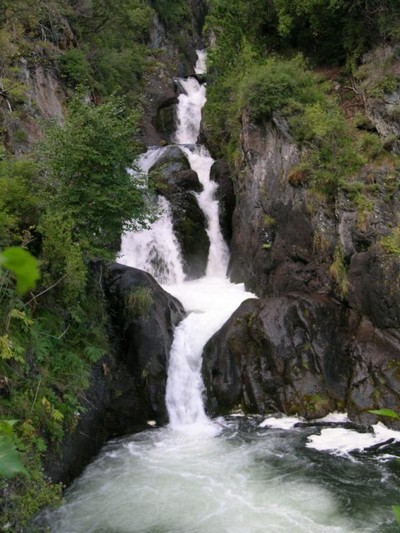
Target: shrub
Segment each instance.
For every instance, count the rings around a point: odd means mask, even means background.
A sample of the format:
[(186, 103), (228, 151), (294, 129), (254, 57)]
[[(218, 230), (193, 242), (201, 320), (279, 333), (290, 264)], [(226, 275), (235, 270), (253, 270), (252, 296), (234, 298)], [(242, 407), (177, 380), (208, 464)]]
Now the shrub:
[(89, 65), (85, 52), (77, 48), (73, 48), (64, 52), (60, 57), (58, 61), (61, 76), (72, 86), (77, 86), (81, 84), (85, 84), (88, 80), (90, 75), (89, 72)]
[(123, 229), (127, 228), (140, 213), (143, 207), (142, 197), (125, 169), (132, 165), (137, 152), (133, 137), (137, 120), (137, 113), (126, 114), (123, 100), (114, 97), (98, 107), (87, 105), (77, 98), (72, 101), (66, 121), (63, 126), (54, 126), (49, 132), (43, 148), (42, 159), (43, 170), (51, 187), (49, 193), (53, 195), (53, 207), (70, 219), (73, 225), (74, 241), (86, 243), (90, 254), (108, 256), (106, 249), (118, 239)]
[(322, 95), (318, 88), (319, 78), (307, 69), (303, 57), (300, 55), (290, 60), (285, 60), (275, 57), (253, 65), (242, 79), (239, 89), (239, 105), (241, 109), (247, 108), (252, 119), (256, 122), (270, 120), (274, 112), (281, 110), (291, 113), (295, 112), (307, 103), (322, 99)]

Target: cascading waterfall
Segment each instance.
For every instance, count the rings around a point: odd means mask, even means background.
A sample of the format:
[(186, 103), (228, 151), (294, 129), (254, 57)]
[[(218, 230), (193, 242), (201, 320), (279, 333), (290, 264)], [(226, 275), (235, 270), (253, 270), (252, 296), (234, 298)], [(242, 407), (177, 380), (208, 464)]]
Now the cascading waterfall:
[[(169, 202), (161, 195), (158, 199), (158, 208), (159, 218), (145, 230), (127, 232), (122, 237), (119, 262), (123, 264), (147, 271), (161, 283), (182, 283), (184, 279), (183, 265), (178, 242), (173, 231)], [(150, 149), (137, 160), (137, 171), (131, 171), (133, 179), (138, 179), (143, 182), (149, 170), (164, 152), (165, 148)]]
[[(179, 247), (173, 233), (168, 204), (163, 198), (159, 204), (164, 213), (148, 230), (124, 235), (120, 262), (150, 271), (163, 285), (165, 289), (181, 300), (188, 314), (176, 329), (171, 350), (166, 397), (170, 419), (169, 427), (153, 429), (109, 443), (66, 494), (66, 504), (43, 519), (53, 533), (202, 533), (376, 533), (397, 531), (387, 504), (400, 502), (399, 482), (388, 455), (378, 456), (350, 455), (372, 441), (364, 432), (358, 440), (359, 433), (342, 428), (330, 428), (319, 432), (317, 427), (294, 427), (298, 419), (233, 416), (211, 422), (205, 414), (202, 401), (201, 356), (204, 345), (245, 298), (250, 297), (242, 285), (230, 284), (225, 275), (229, 252), (219, 230), (218, 205), (214, 200), (215, 184), (208, 178), (212, 159), (204, 147), (196, 145), (200, 126), (201, 108), (205, 101), (205, 88), (194, 77), (181, 81), (176, 141), (187, 156), (191, 166), (198, 174), (205, 190), (196, 196), (206, 216), (211, 245), (206, 276), (195, 281), (185, 281)], [(163, 152), (162, 148), (150, 150), (137, 162), (143, 176)], [(398, 433), (380, 429), (382, 439), (400, 440)], [(205, 69), (205, 54), (200, 52), (196, 72), (200, 75)], [(333, 424), (340, 420), (336, 415), (328, 420)]]

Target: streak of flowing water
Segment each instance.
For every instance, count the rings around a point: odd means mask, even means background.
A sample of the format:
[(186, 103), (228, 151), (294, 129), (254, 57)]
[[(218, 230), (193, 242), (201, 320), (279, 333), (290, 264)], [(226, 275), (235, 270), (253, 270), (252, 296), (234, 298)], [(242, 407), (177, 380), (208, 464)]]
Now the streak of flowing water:
[[(180, 81), (183, 92), (179, 99), (177, 140), (204, 187), (197, 199), (206, 216), (211, 245), (206, 277), (192, 281), (184, 281), (180, 251), (172, 230), (172, 224), (167, 201), (159, 200), (164, 214), (149, 230), (123, 236), (121, 262), (149, 271), (163, 284), (165, 289), (181, 300), (188, 314), (176, 329), (170, 355), (166, 398), (170, 420), (169, 427), (155, 429), (109, 443), (66, 494), (66, 502), (62, 507), (42, 518), (40, 523), (55, 533), (363, 533), (393, 532), (398, 530), (387, 506), (400, 501), (399, 478), (395, 463), (387, 458), (392, 457), (393, 449), (381, 460), (379, 453), (364, 456), (358, 450), (369, 443), (387, 446), (382, 442), (388, 434), (379, 427), (374, 434), (356, 438), (359, 434), (339, 427), (320, 431), (315, 427), (296, 427), (296, 419), (231, 417), (211, 422), (205, 414), (202, 401), (201, 356), (205, 343), (223, 324), (244, 299), (254, 296), (245, 292), (243, 285), (230, 284), (225, 275), (229, 252), (219, 230), (217, 201), (213, 200), (216, 186), (208, 176), (213, 160), (203, 146), (196, 145), (200, 127), (201, 108), (205, 101), (205, 89), (195, 78)], [(147, 173), (164, 149), (155, 149), (146, 153), (139, 162), (142, 173)], [(196, 73), (205, 71), (205, 55), (200, 53)], [(325, 423), (343, 423), (344, 419), (336, 414)], [(332, 454), (335, 438), (340, 441), (339, 456)], [(357, 442), (355, 447), (348, 443), (349, 439)]]
[(158, 204), (161, 215), (154, 224), (147, 229), (139, 232), (131, 232), (127, 233), (123, 236), (121, 246), (120, 263), (140, 269), (145, 270), (155, 277), (161, 283), (166, 283), (171, 282), (178, 283), (182, 283), (184, 279), (184, 275), (181, 256), (178, 242), (173, 232), (170, 208), (167, 200), (163, 197), (159, 197)]
[(206, 101), (206, 91), (205, 86), (200, 84), (195, 78), (188, 78), (179, 81), (182, 92), (179, 97), (179, 101), (177, 115), (178, 125), (175, 137), (177, 144), (185, 145), (186, 144), (195, 144), (198, 138), (201, 122), (201, 111)]
[(210, 156), (205, 147), (201, 146), (183, 147), (184, 152), (187, 156), (192, 169), (196, 171), (204, 188), (202, 192), (197, 195), (199, 205), (205, 214), (208, 224), (207, 231), (210, 241), (210, 246), (206, 276), (210, 276), (225, 277), (227, 269), (229, 256), (228, 248), (221, 234), (219, 223), (219, 207), (218, 203), (215, 199), (215, 192), (217, 188), (217, 184), (210, 179), (210, 170), (214, 161)]
[[(170, 208), (167, 200), (160, 196), (158, 200), (158, 210), (161, 215), (147, 230), (126, 232), (122, 237), (119, 262), (123, 264), (147, 271), (161, 283), (182, 283), (184, 279), (183, 266), (178, 242), (173, 232)], [(142, 179), (164, 152), (165, 148), (150, 149), (139, 158), (136, 165), (139, 170), (131, 172), (133, 179)]]

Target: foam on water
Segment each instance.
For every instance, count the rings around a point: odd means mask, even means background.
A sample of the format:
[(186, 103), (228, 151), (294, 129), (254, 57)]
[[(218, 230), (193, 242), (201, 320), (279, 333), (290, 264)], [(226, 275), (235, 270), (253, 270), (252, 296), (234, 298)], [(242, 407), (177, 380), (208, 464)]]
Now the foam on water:
[(234, 431), (224, 437), (213, 438), (202, 435), (201, 439), (195, 436), (164, 429), (144, 433), (137, 437), (110, 446), (75, 485), (65, 505), (53, 515), (52, 531), (65, 533), (124, 532), (225, 533), (262, 533), (266, 531), (288, 533), (346, 533), (352, 531), (352, 523), (340, 515), (340, 510), (332, 494), (327, 490), (301, 479), (285, 478), (280, 471), (267, 463), (260, 463), (260, 459), (271, 444), (260, 442), (236, 442)]
[(304, 419), (297, 417), (271, 417), (273, 416), (267, 418), (258, 425), (262, 428), (267, 427), (279, 429), (283, 429), (287, 430), (291, 429), (300, 422), (304, 422)]
[(319, 435), (313, 435), (308, 438), (307, 447), (316, 449), (320, 451), (329, 451), (336, 454), (349, 454), (350, 452), (364, 450), (377, 445), (382, 444), (390, 440), (394, 442), (400, 442), (400, 432), (389, 429), (380, 422), (372, 426), (374, 432), (368, 433), (361, 433), (353, 430), (342, 428), (327, 428), (322, 430)]

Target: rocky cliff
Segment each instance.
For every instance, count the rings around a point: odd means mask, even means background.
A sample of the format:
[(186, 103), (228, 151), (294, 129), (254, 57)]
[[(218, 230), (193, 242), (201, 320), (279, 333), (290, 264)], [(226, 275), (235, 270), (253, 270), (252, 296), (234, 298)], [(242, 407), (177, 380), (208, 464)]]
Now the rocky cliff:
[[(241, 158), (239, 166), (231, 174), (235, 198), (232, 226), (230, 277), (234, 282), (242, 282), (259, 296), (260, 300), (246, 302), (205, 348), (203, 369), (210, 413), (226, 412), (239, 406), (248, 412), (282, 411), (311, 417), (324, 414), (333, 409), (346, 409), (354, 415), (368, 420), (367, 410), (382, 407), (398, 408), (400, 403), (398, 366), (400, 362), (399, 328), (400, 312), (400, 261), (396, 244), (400, 195), (398, 184), (399, 174), (390, 157), (368, 163), (350, 180), (354, 185), (338, 190), (334, 198), (327, 198), (313, 190), (299, 164), (301, 149), (292, 137), (288, 123), (281, 115), (275, 114), (270, 122), (256, 126), (244, 113), (240, 139)], [(397, 126), (387, 108), (399, 95), (395, 90), (383, 99), (366, 97), (365, 112), (371, 122), (369, 126), (391, 140), (389, 151), (397, 149), (392, 137)], [(354, 195), (352, 186), (365, 190), (362, 200)]]

